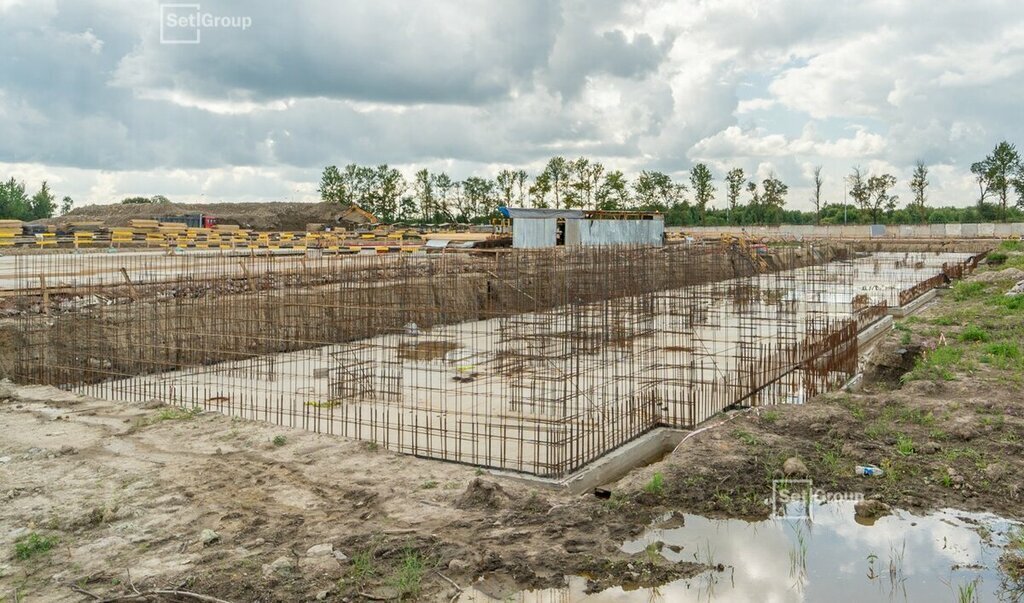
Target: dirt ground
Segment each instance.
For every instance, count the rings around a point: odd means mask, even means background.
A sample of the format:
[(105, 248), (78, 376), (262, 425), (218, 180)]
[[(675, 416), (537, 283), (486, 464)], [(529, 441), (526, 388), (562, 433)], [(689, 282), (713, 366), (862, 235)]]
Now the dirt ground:
[[(523, 587), (560, 586), (564, 574), (587, 574), (596, 589), (619, 583), (657, 584), (702, 570), (697, 564), (674, 564), (651, 557), (629, 558), (617, 550), (630, 522), (612, 517), (612, 509), (598, 504), (576, 504), (574, 497), (480, 474), (475, 468), (408, 457), (339, 438), (165, 407), (144, 408), (81, 398), (50, 388), (4, 386), (0, 409), (0, 551), (0, 601), (89, 601), (161, 589), (194, 592), (230, 601), (407, 600), (447, 601), (471, 583), (500, 599)], [(152, 600), (196, 600), (187, 598), (152, 596)]]
[[(51, 388), (0, 386), (0, 601), (180, 600), (273, 601), (451, 600), (471, 584), (500, 600), (523, 588), (561, 585), (564, 575), (587, 575), (595, 591), (611, 585), (654, 585), (709, 569), (696, 563), (671, 563), (659, 555), (626, 556), (618, 550), (623, 540), (679, 512), (724, 517), (766, 517), (772, 480), (782, 476), (787, 459), (798, 458), (797, 471), (827, 491), (859, 491), (890, 506), (919, 511), (948, 507), (1024, 520), (1024, 304), (1003, 295), (1024, 268), (1024, 256), (1014, 253), (1000, 271), (989, 269), (956, 286), (915, 317), (900, 321), (872, 357), (862, 391), (832, 393), (802, 405), (731, 411), (689, 437), (672, 454), (609, 485), (612, 497), (578, 496), (488, 474), (473, 468), (403, 456), (344, 439), (154, 405), (150, 408), (81, 398)], [(856, 464), (873, 464), (885, 470), (884, 477), (856, 477)]]

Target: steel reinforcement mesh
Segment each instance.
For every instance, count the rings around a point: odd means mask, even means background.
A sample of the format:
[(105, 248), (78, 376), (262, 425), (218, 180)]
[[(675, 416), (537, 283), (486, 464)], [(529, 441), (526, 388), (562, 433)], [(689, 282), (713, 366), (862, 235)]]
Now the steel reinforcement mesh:
[(98, 397), (135, 402), (152, 400), (361, 439), (401, 452), (547, 476), (561, 476), (656, 426), (691, 427), (729, 406), (796, 401), (842, 383), (856, 371), (858, 330), (884, 313), (886, 296), (865, 294), (857, 280), (905, 283), (895, 296), (934, 275), (930, 264), (907, 270), (914, 258), (897, 258), (880, 267), (837, 246), (787, 246), (758, 250), (724, 244), (698, 247), (604, 247), (462, 253), (342, 256), (313, 250), (298, 254), (219, 251), (178, 253), (147, 252), (29, 254), (0, 258), (0, 286), (4, 290), (0, 336), (13, 344), (0, 360), (2, 373), (19, 382), (48, 384)]

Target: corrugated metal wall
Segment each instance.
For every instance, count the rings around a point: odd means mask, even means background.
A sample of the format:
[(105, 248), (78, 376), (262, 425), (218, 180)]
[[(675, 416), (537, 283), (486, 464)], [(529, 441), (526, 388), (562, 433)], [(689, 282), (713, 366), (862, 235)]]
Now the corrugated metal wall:
[(556, 218), (542, 219), (529, 218), (531, 219), (515, 219), (513, 225), (513, 248), (542, 248), (555, 246), (556, 240)]

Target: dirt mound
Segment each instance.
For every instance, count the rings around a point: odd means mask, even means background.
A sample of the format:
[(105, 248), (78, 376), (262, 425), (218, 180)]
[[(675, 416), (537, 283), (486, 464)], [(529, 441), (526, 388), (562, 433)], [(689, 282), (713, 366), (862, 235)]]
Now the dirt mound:
[(1016, 268), (1010, 268), (1002, 270), (982, 272), (975, 275), (969, 280), (987, 283), (1012, 280), (1016, 282), (1024, 279), (1024, 271)]
[(454, 504), (458, 509), (500, 509), (511, 497), (498, 483), (476, 478), (469, 483), (464, 492)]
[(329, 225), (355, 225), (348, 219), (352, 217), (347, 207), (332, 203), (266, 202), (262, 203), (229, 203), (189, 204), (171, 203), (92, 205), (77, 208), (63, 216), (51, 219), (46, 222), (63, 226), (73, 221), (98, 220), (109, 226), (128, 226), (132, 219), (158, 219), (163, 217), (194, 213), (208, 214), (216, 218), (219, 224), (233, 224), (256, 230), (269, 230), (296, 231), (305, 230), (308, 223), (319, 223)]

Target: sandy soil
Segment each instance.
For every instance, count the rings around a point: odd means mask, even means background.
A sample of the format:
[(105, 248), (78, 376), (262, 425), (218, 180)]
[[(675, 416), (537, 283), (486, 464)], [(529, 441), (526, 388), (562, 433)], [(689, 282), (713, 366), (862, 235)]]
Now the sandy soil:
[[(399, 455), (340, 438), (163, 407), (144, 408), (81, 398), (50, 388), (5, 386), (0, 395), (0, 485), (0, 599), (28, 601), (83, 601), (111, 597), (162, 588), (195, 592), (231, 601), (368, 600), (450, 600), (460, 586), (472, 584), (501, 598), (524, 586), (561, 585), (563, 574), (588, 574), (597, 588), (620, 583), (655, 584), (697, 572), (701, 566), (627, 557), (617, 550), (632, 521), (604, 516), (613, 512), (591, 499), (532, 489), (515, 480), (481, 476), (474, 468)], [(18, 551), (33, 538), (53, 544), (27, 559), (18, 559)]]

